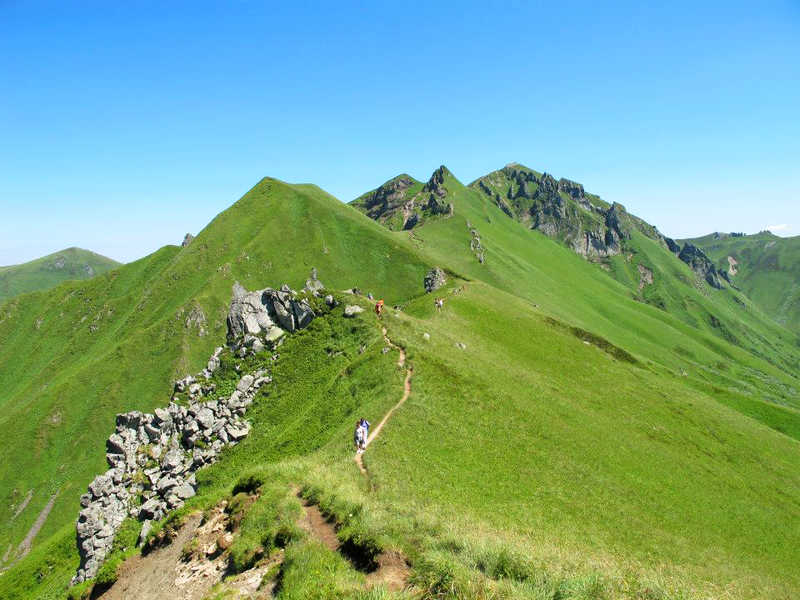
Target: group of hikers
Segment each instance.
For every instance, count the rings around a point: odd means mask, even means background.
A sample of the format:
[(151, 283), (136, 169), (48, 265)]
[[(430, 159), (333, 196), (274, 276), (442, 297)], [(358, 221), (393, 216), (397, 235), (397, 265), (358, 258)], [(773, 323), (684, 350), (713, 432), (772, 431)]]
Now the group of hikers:
[(370, 423), (363, 416), (358, 422), (357, 420), (354, 436), (354, 440), (358, 454), (363, 453), (366, 449), (368, 439)]
[[(383, 319), (382, 318), (384, 307), (384, 300), (381, 299), (376, 302), (374, 309), (375, 313), (379, 319)], [(436, 297), (434, 303), (435, 307), (439, 313), (442, 311), (444, 303), (444, 298), (440, 297)]]

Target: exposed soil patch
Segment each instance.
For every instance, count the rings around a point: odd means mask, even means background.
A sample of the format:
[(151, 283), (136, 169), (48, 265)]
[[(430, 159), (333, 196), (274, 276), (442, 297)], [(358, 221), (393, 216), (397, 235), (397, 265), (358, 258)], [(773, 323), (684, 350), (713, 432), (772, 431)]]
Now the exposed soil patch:
[(738, 262), (733, 256), (728, 256), (727, 258), (729, 266), (728, 273), (729, 271), (729, 275), (734, 276), (738, 273), (737, 264), (738, 266)]
[(254, 568), (222, 581), (229, 569), (228, 550), (233, 539), (235, 524), (226, 512), (227, 502), (222, 502), (209, 512), (204, 523), (200, 514), (191, 515), (173, 537), (144, 556), (136, 555), (130, 558), (120, 567), (117, 582), (100, 596), (103, 600), (120, 600), (134, 598), (138, 600), (153, 600), (165, 598), (180, 600), (202, 600), (217, 584), (221, 586), (220, 591), (230, 594), (225, 598), (271, 598), (274, 585), (274, 581), (263, 585), (264, 576), (282, 561), (282, 552)]
[(397, 591), (405, 588), (410, 572), (409, 567), (402, 553), (395, 551), (386, 551), (376, 555), (370, 553), (368, 549), (356, 545), (351, 542), (340, 543), (336, 534), (336, 526), (323, 516), (318, 507), (301, 498), (303, 506), (303, 515), (298, 524), (303, 529), (311, 536), (322, 543), (332, 551), (339, 552), (352, 564), (354, 568), (366, 574), (368, 588), (384, 585), (390, 590)]
[(333, 551), (339, 551), (339, 543), (334, 526), (324, 518), (317, 506), (309, 503), (301, 498), (303, 505), (303, 515), (298, 525), (314, 538), (320, 541), (328, 548)]
[(374, 587), (380, 585), (385, 585), (390, 591), (399, 591), (405, 588), (410, 574), (410, 570), (405, 558), (401, 553), (395, 552), (384, 552), (377, 557), (378, 568), (374, 572), (367, 574), (367, 582), (369, 587)]
[(189, 517), (172, 542), (149, 553), (145, 556), (136, 555), (125, 561), (118, 571), (118, 578), (115, 584), (99, 597), (105, 600), (123, 600), (127, 598), (136, 598), (140, 600), (156, 600), (162, 598), (171, 598), (185, 600), (201, 598), (216, 582), (219, 578), (213, 578), (206, 570), (194, 578), (187, 578), (180, 568), (182, 549), (195, 536), (202, 518), (200, 514), (194, 514)]

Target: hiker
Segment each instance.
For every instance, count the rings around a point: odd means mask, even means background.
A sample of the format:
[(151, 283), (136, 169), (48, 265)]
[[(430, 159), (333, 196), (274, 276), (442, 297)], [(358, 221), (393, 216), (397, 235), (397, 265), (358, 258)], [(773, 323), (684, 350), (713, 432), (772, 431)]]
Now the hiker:
[(383, 307), (384, 305), (384, 300), (382, 299), (376, 303), (375, 308), (375, 312), (378, 318), (382, 318)]
[(443, 308), (444, 298), (435, 298), (435, 306), (438, 312), (441, 312)]
[(366, 420), (366, 419), (362, 417), (359, 422), (360, 426), (364, 427), (365, 433), (365, 441), (368, 440), (369, 434), (370, 422)]
[(365, 430), (360, 421), (357, 421), (355, 430), (354, 435), (354, 440), (358, 454), (362, 454), (365, 449), (366, 445), (366, 434)]

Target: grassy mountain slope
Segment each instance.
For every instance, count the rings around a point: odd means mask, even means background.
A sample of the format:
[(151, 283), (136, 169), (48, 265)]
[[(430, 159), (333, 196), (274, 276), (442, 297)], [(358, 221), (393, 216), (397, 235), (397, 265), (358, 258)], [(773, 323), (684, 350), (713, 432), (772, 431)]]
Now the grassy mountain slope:
[[(796, 379), (798, 352), (795, 337), (773, 323), (756, 309), (742, 307), (738, 301), (748, 302), (733, 290), (711, 290), (690, 268), (655, 241), (635, 231), (630, 242), (635, 251), (611, 257), (608, 264), (612, 277), (598, 266), (577, 257), (571, 250), (509, 218), (502, 210), (450, 175), (446, 180), (447, 200), (455, 205), (455, 216), (434, 221), (414, 229), (410, 239), (425, 255), (467, 277), (484, 281), (535, 303), (554, 317), (602, 336), (644, 360), (652, 361), (674, 373), (687, 372), (697, 384), (723, 386), (732, 392), (743, 391), (740, 382), (748, 384), (744, 391), (783, 405), (800, 408)], [(644, 261), (655, 271), (655, 291), (673, 295), (668, 311), (641, 301), (637, 262)], [(474, 230), (479, 235), (486, 262), (480, 263), (470, 245)], [(774, 382), (774, 388), (762, 385), (762, 381)], [(410, 237), (408, 232), (395, 235)]]
[[(410, 251), (397, 244), (383, 228), (313, 186), (292, 186), (267, 178), (209, 224), (187, 248), (167, 247), (148, 257), (87, 282), (68, 282), (52, 291), (19, 296), (0, 307), (0, 436), (3, 440), (3, 460), (0, 466), (0, 525), (5, 542), (15, 549), (53, 493), (59, 495), (40, 535), (42, 539), (75, 518), (78, 497), (95, 474), (106, 468), (101, 442), (111, 433), (114, 413), (136, 409), (145, 410), (167, 403), (174, 377), (199, 370), (215, 346), (224, 343), (226, 314), (234, 279), (253, 289), (285, 282), (301, 288), (312, 266), (318, 267), (322, 282), (336, 290), (355, 285), (367, 289), (380, 289), (390, 303), (421, 292), (425, 265)], [(33, 496), (24, 511), (13, 517), (30, 490)]]
[(10, 266), (0, 267), (0, 303), (15, 296), (33, 291), (49, 289), (64, 281), (71, 280), (87, 279), (106, 272), (118, 266), (116, 261), (87, 250), (72, 247), (23, 264)]
[(701, 248), (716, 264), (718, 269), (727, 271), (731, 280), (766, 313), (779, 323), (796, 332), (800, 332), (800, 237), (782, 238), (766, 232), (753, 235), (712, 234), (689, 241)]
[[(405, 307), (383, 319), (392, 340), (405, 346), (414, 370), (412, 394), (365, 456), (371, 479), (366, 482), (351, 459), (352, 423), (360, 415), (376, 421), (398, 400), (403, 380), (369, 310), (354, 321), (342, 319), (340, 307), (285, 343), (272, 370), (274, 379), (252, 408), (253, 434), (198, 477), (199, 492), (187, 508), (205, 508), (230, 495), (236, 482), (254, 475), (263, 489), (261, 504), (275, 501), (272, 491), (300, 484), (341, 527), (339, 537), (401, 550), (409, 559), (418, 596), (429, 598), (791, 598), (800, 585), (793, 563), (800, 503), (800, 399), (796, 365), (800, 351), (791, 336), (733, 291), (713, 289), (659, 243), (640, 232), (629, 239), (630, 251), (603, 262), (608, 271), (510, 217), (482, 194), (441, 169), (431, 193), (454, 210), (430, 215), (412, 230), (392, 232), (315, 188), (265, 180), (210, 224), (187, 249), (170, 248), (90, 282), (66, 284), (56, 294), (24, 296), (0, 308), (0, 338), (19, 346), (19, 354), (0, 349), (3, 403), (10, 411), (0, 428), (12, 441), (2, 451), (31, 472), (4, 467), (1, 479), (9, 506), (35, 485), (34, 499), (15, 521), (12, 509), (0, 514), (9, 536), (19, 540), (46, 501), (40, 486), (47, 476), (60, 486), (59, 499), (32, 553), (0, 579), (0, 596), (14, 598), (60, 597), (77, 560), (72, 524), (84, 486), (103, 467), (103, 443), (116, 412), (166, 403), (173, 376), (201, 369), (209, 351), (224, 340), (224, 316), (234, 278), (251, 289), (285, 281), (299, 288), (313, 265), (329, 288), (361, 287)], [(392, 598), (390, 593), (362, 594), (348, 587), (364, 578), (339, 557), (299, 536), (288, 541), (280, 598)], [(245, 521), (230, 553), (236, 570), (274, 542), (268, 521)], [(434, 313), (432, 296), (421, 294), (422, 274), (434, 263), (449, 271), (450, 286), (433, 294), (446, 297), (444, 313)], [(41, 440), (37, 463), (22, 456), (28, 439)], [(652, 270), (654, 283), (639, 290), (641, 260)], [(40, 337), (31, 336), (35, 321), (43, 316)]]

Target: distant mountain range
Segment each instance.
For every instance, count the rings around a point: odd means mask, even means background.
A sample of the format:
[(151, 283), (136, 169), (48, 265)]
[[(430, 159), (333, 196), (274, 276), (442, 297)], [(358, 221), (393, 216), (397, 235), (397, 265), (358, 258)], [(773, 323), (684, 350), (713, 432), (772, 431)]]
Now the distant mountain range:
[(21, 294), (51, 288), (67, 280), (88, 279), (119, 266), (118, 262), (90, 251), (75, 247), (72, 247), (23, 264), (8, 266), (0, 266), (0, 302)]

